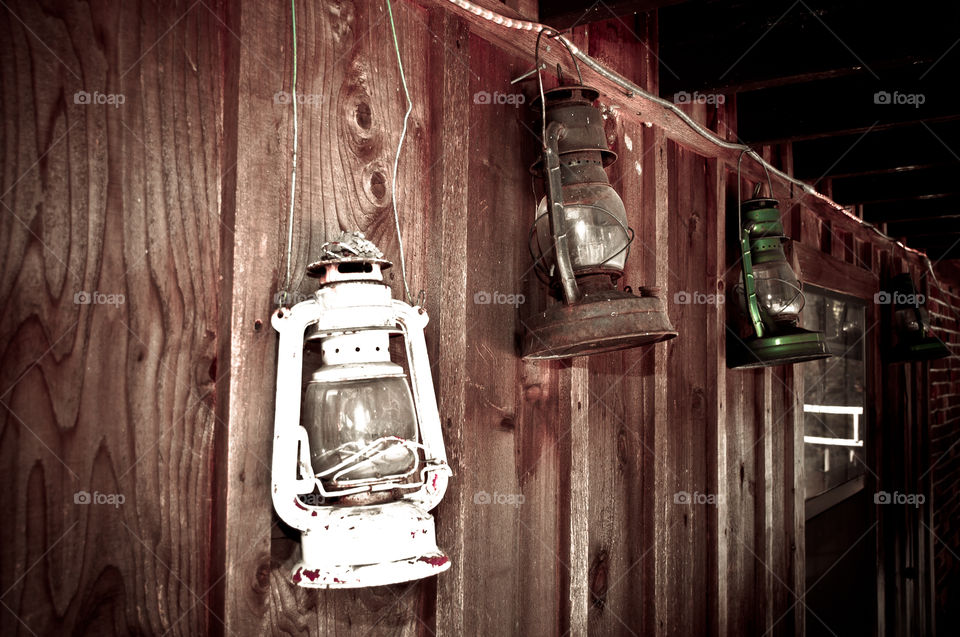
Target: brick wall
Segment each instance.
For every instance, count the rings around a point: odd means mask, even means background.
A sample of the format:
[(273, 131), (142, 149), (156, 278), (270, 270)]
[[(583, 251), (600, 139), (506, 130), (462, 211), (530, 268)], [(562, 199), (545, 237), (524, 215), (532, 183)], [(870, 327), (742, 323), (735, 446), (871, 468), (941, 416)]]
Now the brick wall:
[(960, 626), (960, 531), (960, 417), (960, 290), (956, 273), (937, 268), (939, 286), (930, 283), (927, 305), (935, 335), (949, 345), (953, 353), (952, 357), (932, 361), (930, 367), (930, 435), (932, 472), (933, 528), (936, 538), (934, 548), (937, 626), (939, 634), (948, 634), (952, 627)]

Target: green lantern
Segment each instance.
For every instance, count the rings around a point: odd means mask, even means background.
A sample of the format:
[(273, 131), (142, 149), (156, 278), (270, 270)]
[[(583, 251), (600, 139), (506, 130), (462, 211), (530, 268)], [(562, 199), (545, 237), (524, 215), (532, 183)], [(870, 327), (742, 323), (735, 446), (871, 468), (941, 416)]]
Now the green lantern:
[(738, 203), (738, 217), (740, 224), (740, 248), (742, 259), (742, 281), (738, 287), (742, 312), (749, 321), (749, 335), (744, 338), (730, 338), (728, 350), (728, 366), (734, 368), (751, 368), (791, 364), (830, 357), (823, 333), (805, 330), (799, 327), (799, 314), (803, 307), (804, 298), (801, 286), (785, 255), (783, 244), (786, 239), (776, 199), (759, 197)]

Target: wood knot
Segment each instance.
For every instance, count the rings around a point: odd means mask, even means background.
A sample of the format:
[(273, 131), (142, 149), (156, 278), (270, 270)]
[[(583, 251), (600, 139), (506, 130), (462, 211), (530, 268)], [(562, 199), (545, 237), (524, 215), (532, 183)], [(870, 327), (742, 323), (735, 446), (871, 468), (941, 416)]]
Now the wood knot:
[(370, 203), (376, 208), (382, 208), (389, 204), (391, 195), (390, 188), (388, 182), (388, 169), (383, 161), (378, 160), (365, 166), (361, 176), (363, 191)]
[(543, 399), (544, 393), (542, 386), (538, 383), (527, 385), (524, 388), (524, 400), (530, 402), (538, 402)]
[(622, 427), (618, 432), (617, 441), (617, 456), (620, 467), (625, 467), (628, 462), (628, 442), (626, 433)]
[(327, 8), (330, 15), (329, 23), (333, 26), (332, 31), (333, 38), (336, 43), (340, 43), (351, 31), (355, 20), (356, 11), (353, 2), (336, 2), (328, 3)]
[(357, 124), (361, 129), (368, 130), (372, 127), (372, 111), (369, 103), (365, 101), (361, 101), (357, 103), (355, 111), (355, 120)]
[(589, 570), (589, 586), (592, 606), (602, 611), (606, 602), (608, 586), (608, 573), (609, 563), (608, 554), (605, 549), (601, 549), (597, 554)]
[(259, 563), (256, 572), (254, 590), (259, 594), (265, 594), (269, 591), (270, 583), (271, 566), (269, 559), (262, 559)]
[(698, 229), (700, 225), (701, 221), (701, 217), (697, 213), (693, 213), (689, 218), (689, 234), (692, 236), (698, 233)]

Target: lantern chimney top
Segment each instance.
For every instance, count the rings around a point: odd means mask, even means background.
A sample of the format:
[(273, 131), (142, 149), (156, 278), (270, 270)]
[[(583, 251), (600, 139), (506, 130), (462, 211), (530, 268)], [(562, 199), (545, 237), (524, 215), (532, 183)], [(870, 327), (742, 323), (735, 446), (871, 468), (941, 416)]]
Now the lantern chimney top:
[(382, 271), (393, 264), (384, 258), (382, 251), (371, 241), (367, 240), (362, 232), (342, 232), (336, 240), (324, 243), (321, 249), (323, 256), (318, 260), (308, 265), (306, 269), (308, 275), (320, 280), (321, 286), (328, 284), (349, 281), (383, 281)]

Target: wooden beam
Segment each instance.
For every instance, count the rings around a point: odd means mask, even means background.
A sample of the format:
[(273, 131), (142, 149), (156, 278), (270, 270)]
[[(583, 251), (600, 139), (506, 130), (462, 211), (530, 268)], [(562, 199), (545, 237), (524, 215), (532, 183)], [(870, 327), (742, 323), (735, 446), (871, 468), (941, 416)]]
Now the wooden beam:
[(943, 196), (960, 190), (956, 177), (960, 172), (960, 161), (949, 164), (941, 164), (925, 168), (872, 175), (847, 177), (831, 177), (833, 200), (845, 205), (852, 204), (902, 200), (937, 195)]
[(944, 72), (956, 74), (959, 64), (948, 58), (935, 65), (915, 66), (877, 76), (864, 69), (855, 75), (742, 93), (738, 93), (738, 111), (739, 133), (742, 139), (751, 143), (772, 143), (807, 139), (844, 134), (861, 134), (911, 125), (960, 119), (951, 83), (941, 77)]
[(680, 90), (729, 93), (852, 75), (867, 69), (882, 76), (892, 68), (937, 61), (956, 40), (955, 25), (960, 19), (960, 12), (953, 3), (919, 3), (906, 10), (897, 2), (810, 0), (801, 3), (769, 2), (762, 0), (696, 0), (661, 9), (661, 76), (666, 95)]
[(960, 258), (960, 234), (940, 234), (932, 235), (921, 234), (908, 237), (907, 243), (912, 247), (926, 251), (931, 259), (937, 260), (950, 259), (956, 259)]
[(852, 295), (862, 298), (872, 298), (873, 294), (879, 290), (879, 280), (876, 274), (824, 253), (817, 249), (800, 243), (791, 243), (792, 247), (798, 258), (803, 283)]
[(960, 233), (960, 216), (954, 215), (948, 217), (929, 219), (921, 222), (912, 220), (887, 223), (887, 234), (896, 237), (906, 236), (911, 239), (918, 236), (925, 235), (939, 236)]
[(827, 177), (840, 177), (865, 174), (879, 174), (926, 166), (960, 162), (960, 121), (926, 123), (885, 130), (872, 130), (866, 134), (841, 135), (797, 142), (793, 143), (796, 177), (812, 181)]
[(948, 196), (920, 198), (909, 200), (872, 203), (864, 204), (862, 208), (865, 220), (874, 223), (885, 223), (923, 219), (930, 219), (960, 214), (960, 195), (953, 194)]
[[(634, 14), (645, 13), (663, 7), (681, 3), (686, 0), (610, 0), (602, 2), (585, 2), (581, 0), (540, 0), (540, 21), (558, 29), (566, 29), (612, 18), (626, 18)], [(630, 19), (624, 20), (629, 23)]]

